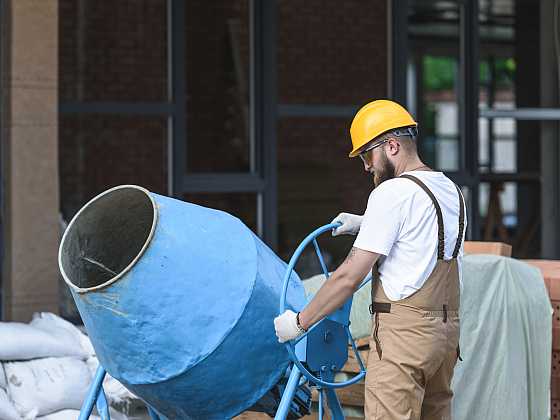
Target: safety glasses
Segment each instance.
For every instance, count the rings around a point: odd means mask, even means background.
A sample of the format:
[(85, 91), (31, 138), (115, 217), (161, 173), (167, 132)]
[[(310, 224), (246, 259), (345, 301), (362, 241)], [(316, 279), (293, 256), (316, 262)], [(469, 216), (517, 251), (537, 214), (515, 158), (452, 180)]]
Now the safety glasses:
[(376, 148), (388, 142), (389, 140), (390, 139), (386, 139), (378, 143), (376, 143), (372, 145), (363, 151), (359, 153), (359, 156), (364, 163), (370, 165), (372, 164), (372, 153), (369, 152), (371, 152)]
[[(378, 147), (386, 143), (391, 139), (388, 138), (380, 142), (375, 143), (360, 153), (359, 154), (362, 161), (366, 164), (371, 165), (372, 163), (372, 153), (368, 153)], [(402, 129), (394, 130), (391, 132), (392, 137), (402, 137), (409, 136), (414, 139), (418, 134), (417, 127), (413, 126), (411, 127), (407, 127)]]

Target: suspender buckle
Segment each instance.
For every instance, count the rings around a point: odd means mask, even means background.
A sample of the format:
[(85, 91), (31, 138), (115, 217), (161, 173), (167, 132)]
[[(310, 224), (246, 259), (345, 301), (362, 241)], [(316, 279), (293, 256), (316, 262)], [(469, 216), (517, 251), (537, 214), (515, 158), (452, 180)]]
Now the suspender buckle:
[(369, 306), (370, 312), (371, 314), (378, 313), (390, 313), (391, 311), (391, 303), (375, 302), (374, 302)]

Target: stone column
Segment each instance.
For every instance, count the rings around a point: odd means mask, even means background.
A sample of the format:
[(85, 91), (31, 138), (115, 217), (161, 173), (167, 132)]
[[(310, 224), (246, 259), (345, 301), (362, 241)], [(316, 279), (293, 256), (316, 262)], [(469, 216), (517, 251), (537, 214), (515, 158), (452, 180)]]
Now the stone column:
[(2, 201), (3, 250), (2, 271), (2, 319), (28, 321), (34, 311), (49, 311), (58, 312), (58, 284), (57, 251), (60, 231), (58, 219), (59, 207), (58, 162), (58, 101), (57, 90), (58, 68), (58, 0), (13, 0), (3, 2), (2, 19), (2, 62), (0, 68), (2, 79), (2, 182), (4, 187)]

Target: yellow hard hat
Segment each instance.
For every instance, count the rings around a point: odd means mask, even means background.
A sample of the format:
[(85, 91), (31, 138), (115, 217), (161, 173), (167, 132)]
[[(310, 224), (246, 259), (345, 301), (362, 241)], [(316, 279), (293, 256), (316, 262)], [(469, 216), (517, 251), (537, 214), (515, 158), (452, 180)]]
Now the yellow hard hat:
[(356, 114), (353, 120), (350, 128), (350, 132), (353, 149), (350, 153), (348, 157), (354, 157), (358, 155), (358, 151), (365, 145), (380, 135), (390, 130), (410, 126), (417, 126), (417, 124), (405, 108), (395, 102), (388, 100), (375, 100), (363, 106)]

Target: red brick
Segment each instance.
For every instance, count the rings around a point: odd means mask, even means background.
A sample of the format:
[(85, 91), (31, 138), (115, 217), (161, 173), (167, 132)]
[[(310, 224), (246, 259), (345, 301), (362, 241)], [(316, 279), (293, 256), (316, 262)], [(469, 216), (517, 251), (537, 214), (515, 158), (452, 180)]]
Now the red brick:
[(546, 284), (549, 294), (551, 300), (560, 300), (560, 261), (556, 260), (525, 260), (523, 261), (540, 269)]
[[(560, 352), (560, 328), (558, 327), (553, 327), (552, 332), (552, 349), (555, 350), (559, 350)], [(557, 319), (555, 321), (558, 325), (558, 321)], [(555, 319), (558, 316), (556, 315), (555, 315)]]
[(551, 410), (550, 415), (550, 419), (553, 420), (560, 420), (560, 399), (557, 399), (551, 398), (551, 402), (550, 409)]
[(553, 350), (552, 353), (551, 372), (551, 376), (553, 377), (560, 378), (560, 351)]

